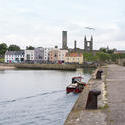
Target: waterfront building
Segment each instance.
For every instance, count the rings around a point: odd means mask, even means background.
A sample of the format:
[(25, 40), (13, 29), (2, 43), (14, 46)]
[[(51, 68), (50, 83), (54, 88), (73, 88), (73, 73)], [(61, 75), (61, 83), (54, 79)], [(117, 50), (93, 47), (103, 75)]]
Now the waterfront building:
[(60, 50), (58, 48), (54, 48), (50, 51), (49, 52), (49, 62), (54, 63), (58, 63), (58, 59), (59, 53)]
[(25, 62), (34, 62), (35, 56), (35, 51), (33, 50), (25, 50), (25, 53), (24, 58)]
[(65, 61), (65, 57), (68, 52), (68, 50), (59, 50), (58, 55), (58, 62), (60, 63), (64, 63)]
[(70, 52), (66, 54), (65, 59), (65, 63), (74, 64), (74, 63), (77, 64), (83, 64), (83, 53), (76, 53), (78, 52), (70, 53)]
[(49, 52), (53, 49), (51, 48), (44, 48), (44, 62), (48, 62), (49, 60)]
[(34, 51), (34, 62), (37, 63), (42, 63), (44, 60), (44, 48), (42, 47), (37, 47), (39, 48), (35, 48)]
[(24, 51), (22, 50), (20, 51), (6, 51), (5, 56), (5, 63), (20, 63), (24, 62)]

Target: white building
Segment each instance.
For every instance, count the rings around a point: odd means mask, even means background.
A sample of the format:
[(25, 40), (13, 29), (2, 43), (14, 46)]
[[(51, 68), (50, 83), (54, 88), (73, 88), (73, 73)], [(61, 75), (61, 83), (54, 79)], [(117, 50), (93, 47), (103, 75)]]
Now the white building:
[(47, 61), (45, 62), (49, 61), (49, 52), (54, 48), (44, 48), (44, 61)]
[(66, 54), (67, 52), (68, 54), (68, 50), (59, 50), (58, 57), (58, 61), (64, 62)]
[(35, 51), (33, 50), (25, 50), (25, 54), (24, 59), (26, 61), (34, 61), (35, 57)]
[(20, 51), (6, 51), (5, 56), (5, 63), (20, 63), (24, 61), (24, 51), (22, 50)]

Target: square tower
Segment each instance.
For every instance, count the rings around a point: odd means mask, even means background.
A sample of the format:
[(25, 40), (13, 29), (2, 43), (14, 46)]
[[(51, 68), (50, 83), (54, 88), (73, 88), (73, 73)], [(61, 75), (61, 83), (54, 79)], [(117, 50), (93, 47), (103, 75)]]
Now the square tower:
[(67, 31), (62, 31), (62, 49), (68, 49), (67, 44)]

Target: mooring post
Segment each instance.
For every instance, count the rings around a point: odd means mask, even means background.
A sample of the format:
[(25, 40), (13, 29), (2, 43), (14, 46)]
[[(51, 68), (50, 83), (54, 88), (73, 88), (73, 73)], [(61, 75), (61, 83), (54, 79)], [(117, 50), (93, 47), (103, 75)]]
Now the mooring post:
[(101, 76), (103, 72), (102, 70), (98, 70), (96, 74), (96, 79), (101, 79)]
[(86, 106), (86, 109), (97, 109), (98, 106), (97, 105), (98, 101), (97, 98), (99, 94), (100, 96), (101, 92), (102, 91), (94, 89), (90, 91), (89, 92)]

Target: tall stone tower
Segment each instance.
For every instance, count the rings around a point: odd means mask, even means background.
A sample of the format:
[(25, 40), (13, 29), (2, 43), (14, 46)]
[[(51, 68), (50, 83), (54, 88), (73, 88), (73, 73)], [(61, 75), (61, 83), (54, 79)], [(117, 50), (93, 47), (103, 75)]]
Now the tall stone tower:
[(74, 44), (74, 49), (76, 53), (77, 50), (77, 41), (75, 39)]
[(62, 31), (62, 49), (68, 49), (67, 42), (67, 31)]
[(93, 50), (93, 37), (91, 36), (90, 42), (89, 40), (88, 42), (86, 37), (85, 35), (84, 42), (84, 51), (89, 52)]

